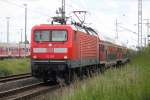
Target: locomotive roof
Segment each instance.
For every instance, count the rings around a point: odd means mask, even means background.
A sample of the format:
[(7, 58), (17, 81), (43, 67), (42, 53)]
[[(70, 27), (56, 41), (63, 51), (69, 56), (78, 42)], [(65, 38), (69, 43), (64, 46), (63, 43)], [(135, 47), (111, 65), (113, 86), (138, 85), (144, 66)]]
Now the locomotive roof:
[(114, 46), (120, 48), (127, 48), (127, 47), (114, 43), (109, 41), (105, 41), (101, 40), (100, 44), (103, 44), (109, 46)]
[(122, 44), (117, 41), (116, 41), (112, 39), (103, 38), (105, 37), (101, 36), (97, 33), (100, 33), (98, 32), (92, 28), (91, 27), (87, 27), (75, 24), (64, 24), (66, 25), (58, 24), (41, 24), (39, 25), (34, 26), (37, 27), (45, 27), (54, 26), (58, 27), (56, 26), (61, 27), (71, 27), (73, 30), (78, 31), (79, 31), (90, 34), (91, 35), (97, 36), (100, 40), (100, 42), (101, 40), (103, 44), (109, 45), (113, 45), (122, 48), (120, 47), (125, 48), (127, 47), (123, 46), (122, 45)]
[(56, 26), (61, 27), (71, 27), (73, 30), (78, 31), (79, 31), (90, 34), (91, 35), (97, 36), (97, 33), (93, 28), (79, 25), (75, 24), (68, 24), (64, 25), (56, 24), (42, 24), (34, 26), (37, 27), (47, 27), (51, 26), (58, 27)]

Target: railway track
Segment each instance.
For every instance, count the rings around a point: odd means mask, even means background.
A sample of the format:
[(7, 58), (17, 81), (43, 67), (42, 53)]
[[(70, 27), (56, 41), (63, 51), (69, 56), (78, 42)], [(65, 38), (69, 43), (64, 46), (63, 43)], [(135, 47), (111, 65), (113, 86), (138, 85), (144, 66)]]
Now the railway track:
[(27, 100), (32, 97), (45, 93), (45, 92), (54, 90), (60, 87), (58, 86), (60, 85), (54, 85), (50, 86), (45, 84), (46, 83), (40, 82), (38, 83), (37, 83), (30, 85), (25, 86), (18, 88), (13, 89), (1, 92), (0, 93), (0, 100)]
[(5, 77), (0, 77), (0, 82), (6, 82), (20, 79), (32, 77), (31, 74), (32, 73), (27, 73), (23, 74), (13, 75)]

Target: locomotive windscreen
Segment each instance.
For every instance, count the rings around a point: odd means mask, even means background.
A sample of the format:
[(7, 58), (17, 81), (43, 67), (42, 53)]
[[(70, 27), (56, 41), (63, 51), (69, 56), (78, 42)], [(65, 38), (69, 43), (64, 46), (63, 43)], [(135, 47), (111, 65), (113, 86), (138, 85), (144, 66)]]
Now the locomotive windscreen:
[(65, 30), (37, 30), (39, 31), (35, 31), (34, 35), (36, 43), (37, 42), (62, 42), (67, 40), (67, 31)]

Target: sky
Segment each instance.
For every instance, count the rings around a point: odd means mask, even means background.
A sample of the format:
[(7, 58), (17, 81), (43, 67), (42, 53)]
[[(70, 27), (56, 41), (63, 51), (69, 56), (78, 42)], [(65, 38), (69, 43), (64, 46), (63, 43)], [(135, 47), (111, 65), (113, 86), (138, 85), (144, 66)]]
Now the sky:
[[(85, 21), (86, 25), (90, 26), (98, 30), (100, 38), (104, 39), (104, 38), (111, 41), (116, 41), (130, 47), (135, 47), (137, 44), (137, 34), (132, 33), (137, 31), (138, 15), (138, 0), (66, 0), (66, 15), (70, 17), (71, 16), (74, 18), (72, 11), (79, 10), (83, 10), (88, 12), (86, 15), (86, 19)], [(23, 39), (24, 37), (25, 17), (25, 9), (23, 4), (27, 4), (27, 11), (28, 9), (27, 18), (27, 38), (30, 42), (31, 29), (34, 25), (41, 24), (49, 24), (51, 20), (51, 17), (55, 16), (56, 11), (61, 5), (61, 0), (0, 0), (0, 42), (6, 42), (6, 34), (7, 30), (6, 17), (10, 17), (9, 23), (9, 32), (10, 36), (9, 38), (10, 42), (16, 42), (18, 43), (21, 39), (21, 31), (22, 29)], [(150, 12), (149, 14), (150, 8), (150, 0), (143, 0), (143, 22), (144, 23), (146, 23), (146, 19), (150, 18)], [(116, 37), (116, 28), (115, 24), (117, 18), (118, 24), (118, 40), (114, 37)], [(146, 35), (146, 31), (147, 25), (143, 24), (143, 30), (144, 38)], [(74, 20), (78, 21), (77, 19)]]

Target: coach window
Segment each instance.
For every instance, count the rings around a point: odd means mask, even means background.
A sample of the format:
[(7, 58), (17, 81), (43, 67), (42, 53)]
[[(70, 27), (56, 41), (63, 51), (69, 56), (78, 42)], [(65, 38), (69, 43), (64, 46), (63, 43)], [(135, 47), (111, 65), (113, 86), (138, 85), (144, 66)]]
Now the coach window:
[(101, 45), (101, 49), (104, 53), (104, 45)]

